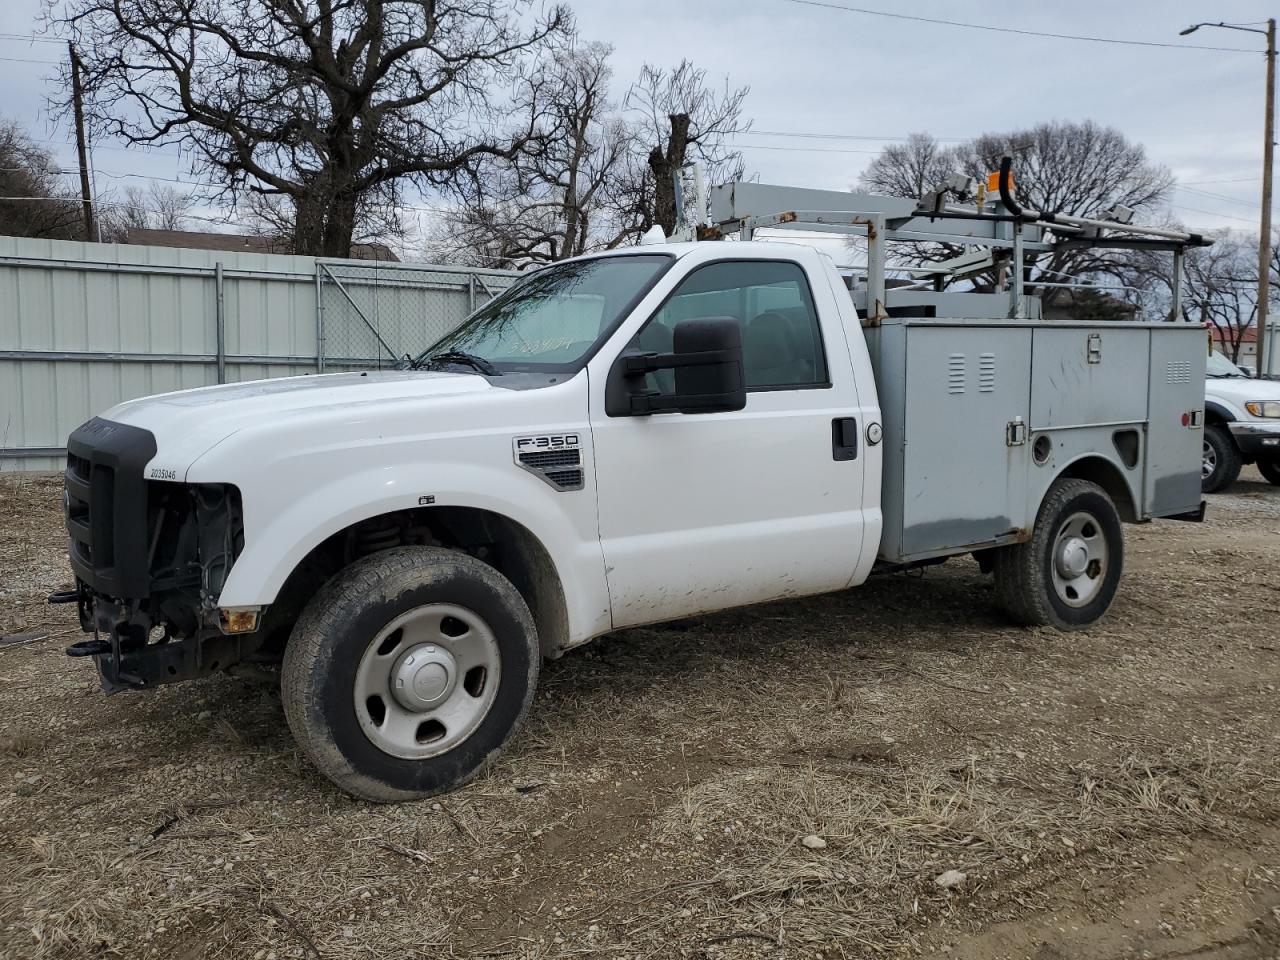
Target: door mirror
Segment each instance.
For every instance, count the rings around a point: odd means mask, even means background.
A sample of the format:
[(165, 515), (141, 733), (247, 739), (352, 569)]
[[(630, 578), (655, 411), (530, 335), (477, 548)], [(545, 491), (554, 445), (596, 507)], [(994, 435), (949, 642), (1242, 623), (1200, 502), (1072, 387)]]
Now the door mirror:
[[(606, 413), (611, 416), (646, 415), (654, 412), (673, 411), (690, 414), (742, 410), (746, 404), (740, 322), (732, 317), (688, 318), (677, 323), (673, 331), (673, 351), (669, 353), (623, 353), (612, 367), (606, 390)], [(670, 396), (646, 389), (646, 373), (669, 369), (674, 372), (675, 393)]]

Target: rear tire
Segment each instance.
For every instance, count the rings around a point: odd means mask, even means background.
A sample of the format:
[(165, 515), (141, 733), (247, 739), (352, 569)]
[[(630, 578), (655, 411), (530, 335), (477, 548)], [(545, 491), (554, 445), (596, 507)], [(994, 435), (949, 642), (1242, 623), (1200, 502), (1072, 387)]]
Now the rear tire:
[(532, 700), (541, 659), (536, 632), (528, 607), (513, 585), (488, 565), (464, 553), (432, 547), (402, 547), (361, 558), (334, 576), (303, 610), (286, 647), (282, 671), (282, 696), (287, 720), (300, 749), (317, 769), (343, 790), (367, 801), (390, 802), (422, 798), (458, 787), (479, 773), (522, 725)]
[(1259, 461), (1257, 465), (1264, 478), (1274, 485), (1280, 486), (1280, 460), (1274, 461)]
[(1242, 458), (1229, 431), (1221, 424), (1209, 424), (1204, 428), (1202, 466), (1202, 492), (1209, 493), (1217, 492), (1230, 486), (1237, 480), (1242, 468)]
[(1076, 479), (1058, 480), (1050, 489), (1040, 507), (1030, 541), (997, 550), (993, 562), (998, 603), (1015, 622), (1030, 626), (1051, 625), (1063, 630), (1083, 629), (1100, 619), (1108, 610), (1116, 594), (1123, 567), (1123, 538), (1118, 511), (1104, 490), (1094, 483)]

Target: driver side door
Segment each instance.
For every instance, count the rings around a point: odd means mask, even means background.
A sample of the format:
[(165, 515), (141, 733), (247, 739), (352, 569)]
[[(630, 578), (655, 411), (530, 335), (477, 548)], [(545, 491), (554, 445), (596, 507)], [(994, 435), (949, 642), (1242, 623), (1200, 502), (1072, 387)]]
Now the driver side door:
[[(863, 423), (847, 348), (830, 289), (813, 255), (813, 271), (794, 259), (717, 260), (692, 269), (630, 340), (625, 351), (669, 352), (675, 324), (684, 319), (713, 316), (735, 318), (741, 326), (747, 399), (744, 410), (609, 416), (603, 407), (601, 385), (593, 382), (591, 420), (596, 462), (599, 526), (615, 629), (773, 599), (840, 589), (848, 584), (859, 561), (867, 525), (863, 510), (864, 457), (859, 450)], [(649, 389), (669, 395), (675, 386), (670, 370), (649, 374)], [(853, 423), (854, 444), (848, 447), (848, 423)]]

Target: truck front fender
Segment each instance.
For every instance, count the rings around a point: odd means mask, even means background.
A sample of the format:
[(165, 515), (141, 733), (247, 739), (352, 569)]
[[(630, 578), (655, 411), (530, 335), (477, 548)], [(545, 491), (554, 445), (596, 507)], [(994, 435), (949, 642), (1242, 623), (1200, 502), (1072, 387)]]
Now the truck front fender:
[[(329, 537), (361, 521), (392, 512), (428, 507), (467, 507), (495, 513), (524, 527), (541, 542), (554, 564), (564, 590), (570, 644), (610, 630), (608, 593), (597, 530), (580, 519), (587, 513), (594, 519), (594, 485), (572, 492), (556, 492), (531, 475), (503, 467), (433, 461), (428, 464), (406, 464), (376, 467), (335, 476), (331, 481), (288, 496), (245, 497), (245, 546), (231, 569), (218, 601), (224, 607), (264, 606), (273, 602), (289, 575), (307, 555)], [(590, 511), (565, 509), (571, 496), (590, 498)]]

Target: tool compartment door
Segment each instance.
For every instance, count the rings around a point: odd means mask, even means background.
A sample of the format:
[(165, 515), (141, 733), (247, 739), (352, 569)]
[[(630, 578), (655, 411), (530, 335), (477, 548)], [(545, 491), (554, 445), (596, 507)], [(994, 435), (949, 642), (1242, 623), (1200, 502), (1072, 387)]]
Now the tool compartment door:
[(1032, 374), (1031, 427), (1032, 431), (1116, 423), (1140, 423), (1147, 418), (1147, 364), (1145, 360), (1149, 333), (1147, 329), (1108, 324), (1102, 327), (1081, 325), (1042, 326), (1035, 328)]
[(1146, 473), (1144, 484), (1146, 516), (1169, 516), (1194, 511), (1201, 501), (1201, 468), (1206, 355), (1205, 337), (1200, 327), (1176, 324), (1171, 324), (1150, 331), (1150, 391)]
[(951, 325), (909, 324), (907, 331), (906, 394), (901, 555), (918, 557), (956, 551), (956, 547), (989, 542), (1012, 532), (1023, 524), (1026, 512), (1029, 442), (1009, 444), (1006, 430), (1011, 421), (1027, 419), (1031, 360), (1031, 329), (1012, 325)]

